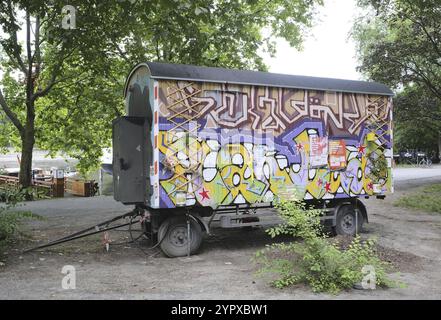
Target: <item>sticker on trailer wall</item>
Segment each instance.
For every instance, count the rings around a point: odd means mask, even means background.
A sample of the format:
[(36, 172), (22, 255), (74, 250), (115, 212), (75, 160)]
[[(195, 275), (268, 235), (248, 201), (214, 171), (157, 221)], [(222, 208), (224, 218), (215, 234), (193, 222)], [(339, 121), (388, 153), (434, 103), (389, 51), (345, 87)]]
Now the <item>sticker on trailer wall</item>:
[(345, 168), (346, 168), (346, 144), (344, 140), (332, 140), (330, 141), (329, 142), (329, 166), (331, 170), (341, 170)]
[(320, 137), (316, 135), (312, 135), (314, 136), (310, 136), (310, 166), (314, 168), (315, 167), (322, 167), (327, 165), (328, 163), (328, 139), (325, 135), (325, 137)]

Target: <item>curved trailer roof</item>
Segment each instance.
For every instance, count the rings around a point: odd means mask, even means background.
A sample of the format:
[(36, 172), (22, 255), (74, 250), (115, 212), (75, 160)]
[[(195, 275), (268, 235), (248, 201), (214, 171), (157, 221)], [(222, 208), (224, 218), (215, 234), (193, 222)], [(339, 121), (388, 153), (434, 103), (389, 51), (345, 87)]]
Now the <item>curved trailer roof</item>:
[(291, 75), (254, 71), (248, 71), (211, 67), (205, 67), (190, 65), (149, 62), (139, 64), (133, 69), (128, 78), (128, 82), (132, 74), (140, 67), (147, 66), (153, 79), (186, 80), (205, 82), (225, 83), (251, 85), (317, 90), (357, 93), (393, 96), (393, 92), (388, 87), (383, 84), (375, 82), (347, 80), (339, 79), (304, 76)]

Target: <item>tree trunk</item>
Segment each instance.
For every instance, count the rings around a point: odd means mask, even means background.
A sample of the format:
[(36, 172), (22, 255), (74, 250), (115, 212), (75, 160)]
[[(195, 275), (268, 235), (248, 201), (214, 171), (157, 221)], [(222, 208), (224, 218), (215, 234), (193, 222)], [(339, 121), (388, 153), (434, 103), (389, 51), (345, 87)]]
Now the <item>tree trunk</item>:
[(30, 128), (26, 128), (25, 136), (22, 139), (22, 143), (21, 158), (20, 167), (19, 182), (22, 187), (25, 188), (30, 186), (32, 182), (32, 161), (34, 142), (34, 129), (30, 130)]
[(35, 142), (35, 136), (34, 120), (35, 116), (34, 111), (34, 106), (32, 102), (27, 106), (28, 108), (26, 123), (23, 134), (21, 136), (22, 143), (21, 154), (20, 170), (19, 177), (19, 181), (20, 185), (24, 188), (29, 187), (32, 183), (32, 165), (33, 149)]
[(438, 137), (438, 149), (437, 160), (441, 160), (441, 132), (439, 132)]

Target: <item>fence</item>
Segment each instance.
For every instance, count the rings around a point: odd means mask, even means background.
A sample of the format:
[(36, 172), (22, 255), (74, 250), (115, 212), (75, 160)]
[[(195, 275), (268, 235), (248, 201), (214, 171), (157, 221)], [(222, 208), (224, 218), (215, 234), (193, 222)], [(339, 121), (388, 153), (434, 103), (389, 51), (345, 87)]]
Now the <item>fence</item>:
[[(54, 183), (51, 181), (47, 181), (35, 180), (36, 179), (32, 180), (32, 184), (33, 186), (46, 191), (46, 195), (52, 197), (54, 196), (55, 186), (54, 188)], [(0, 188), (5, 185), (8, 186), (18, 187), (19, 185), (19, 178), (17, 177), (10, 176), (0, 175)]]
[[(32, 180), (32, 185), (37, 188), (46, 191), (46, 195), (50, 197), (63, 197), (65, 192), (78, 196), (87, 197), (93, 196), (97, 193), (98, 189), (97, 183), (93, 180), (86, 180), (70, 178), (58, 179), (51, 178), (49, 181), (35, 180), (37, 179)], [(0, 189), (3, 186), (8, 186), (19, 187), (19, 178), (11, 176), (0, 175)]]

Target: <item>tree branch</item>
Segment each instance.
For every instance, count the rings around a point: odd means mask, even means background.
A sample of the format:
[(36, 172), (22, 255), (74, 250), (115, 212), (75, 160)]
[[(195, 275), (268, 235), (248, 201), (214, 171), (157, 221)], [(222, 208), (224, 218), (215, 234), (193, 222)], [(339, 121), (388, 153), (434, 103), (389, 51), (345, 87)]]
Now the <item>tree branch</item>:
[(411, 71), (416, 75), (414, 80), (416, 81), (420, 81), (424, 83), (428, 86), (429, 90), (437, 97), (441, 100), (441, 93), (433, 83), (428, 78), (417, 65), (415, 61), (412, 61), (416, 68), (413, 68), (413, 67), (389, 56), (387, 59), (392, 62), (395, 63), (402, 68), (402, 69)]
[(24, 128), (17, 116), (9, 107), (2, 93), (2, 91), (0, 88), (0, 105), (8, 117), (21, 134), (22, 136), (24, 133)]
[(16, 31), (18, 28), (14, 15), (13, 6), (10, 0), (7, 1), (8, 7), (8, 15), (10, 20), (11, 28), (14, 30), (10, 32), (10, 41), (11, 39), (13, 48), (12, 47), (12, 52), (7, 52), (10, 51), (4, 48), (11, 60), (15, 60), (11, 58), (15, 58), (16, 62), (23, 73), (27, 76), (27, 70), (25, 65), (20, 55), (21, 49), (20, 51), (20, 47), (18, 43), (17, 33)]
[[(441, 57), (441, 50), (438, 46), (438, 44), (431, 36), (425, 27), (422, 23), (419, 23), (419, 24), (428, 38), (435, 50), (439, 57)], [(441, 65), (437, 60), (433, 61), (440, 66), (441, 66)]]
[(36, 65), (35, 70), (35, 75), (38, 80), (38, 76), (39, 78), (41, 67), (41, 61), (40, 42), (40, 28), (41, 26), (40, 21), (40, 17), (38, 16), (36, 17), (35, 44), (35, 50), (33, 58), (32, 56), (32, 61), (36, 60), (35, 61)]
[[(419, 18), (421, 19), (414, 19), (409, 15), (404, 12), (402, 12), (403, 16), (419, 26), (420, 26), (426, 36), (433, 47), (438, 56), (441, 57), (441, 50), (438, 43), (435, 41), (428, 31), (426, 27), (422, 21), (422, 17)], [(441, 66), (441, 64), (437, 61), (435, 59), (434, 63)]]
[(74, 53), (77, 47), (73, 47), (71, 51), (67, 54), (61, 57), (56, 59), (58, 62), (53, 69), (51, 77), (47, 86), (43, 89), (41, 89), (36, 92), (32, 95), (32, 101), (34, 101), (39, 98), (45, 96), (52, 89), (54, 85), (66, 79), (63, 79), (57, 80), (57, 76), (58, 77), (64, 61)]
[(48, 84), (44, 89), (39, 90), (35, 93), (33, 94), (32, 99), (34, 101), (40, 97), (42, 97), (46, 95), (52, 88), (56, 83), (61, 82), (56, 80), (59, 71), (54, 71), (52, 74), (51, 79)]
[(27, 87), (28, 97), (29, 97), (33, 94), (32, 90), (33, 86), (32, 71), (32, 59), (31, 38), (31, 26), (30, 15), (29, 11), (26, 11), (26, 37), (27, 57), (28, 66), (27, 79)]
[(52, 32), (50, 26), (55, 24), (54, 19), (55, 21), (56, 15), (57, 14), (54, 14), (50, 15), (46, 13), (46, 15), (42, 15), (44, 16), (40, 18), (40, 29), (44, 27), (46, 28), (46, 32), (41, 37), (39, 34), (39, 38), (40, 38), (38, 43), (41, 47), (41, 44), (48, 40), (49, 40), (50, 35)]
[(127, 53), (123, 51), (120, 47), (115, 41), (111, 41), (114, 46), (119, 54), (119, 56), (125, 60), (127, 62), (129, 62), (130, 61), (128, 57), (127, 58)]

